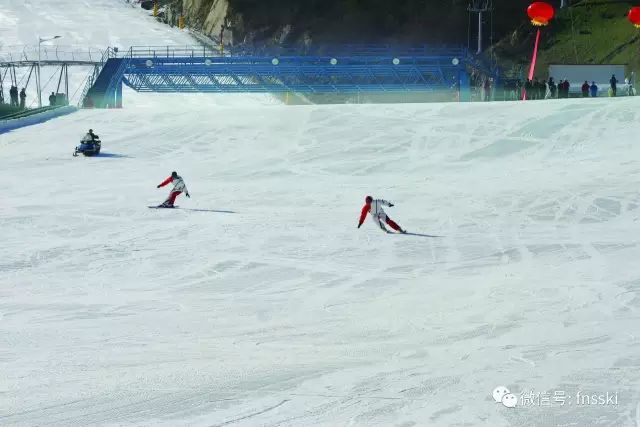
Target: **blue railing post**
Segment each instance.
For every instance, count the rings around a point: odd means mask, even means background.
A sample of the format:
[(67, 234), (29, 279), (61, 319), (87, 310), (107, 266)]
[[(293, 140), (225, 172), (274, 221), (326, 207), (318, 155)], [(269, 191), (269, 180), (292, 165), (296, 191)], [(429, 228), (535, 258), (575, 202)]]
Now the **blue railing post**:
[(460, 71), (459, 83), (460, 89), (459, 88), (460, 94), (460, 102), (467, 102), (471, 101), (470, 82), (469, 76), (466, 70), (462, 69)]

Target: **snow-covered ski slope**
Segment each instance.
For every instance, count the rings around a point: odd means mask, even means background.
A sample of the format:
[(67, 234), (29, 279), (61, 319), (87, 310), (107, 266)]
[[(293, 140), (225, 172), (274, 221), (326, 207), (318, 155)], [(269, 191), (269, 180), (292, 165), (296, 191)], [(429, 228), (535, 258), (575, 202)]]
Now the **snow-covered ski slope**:
[[(640, 426), (639, 289), (638, 189), (639, 99), (598, 99), (521, 103), (287, 107), (258, 96), (141, 95), (125, 93), (125, 110), (86, 111), (0, 136), (0, 232), (0, 426), (136, 425), (191, 426)], [(70, 28), (79, 34), (76, 44), (95, 44), (94, 38), (109, 32), (123, 44), (156, 44), (139, 29), (148, 24), (158, 30), (158, 44), (182, 43), (183, 34), (161, 26), (119, 1), (11, 1), (0, 4), (0, 14), (20, 23), (14, 27), (3, 24), (2, 42), (10, 36), (22, 44), (37, 37), (36, 30), (51, 33)], [(391, 200), (390, 216), (411, 231), (445, 236), (437, 239), (383, 234), (369, 219), (359, 231), (355, 225), (366, 194)], [(168, 190), (154, 187), (174, 169), (184, 176), (193, 198), (179, 197), (180, 210), (164, 211), (146, 208), (164, 200)], [(72, 149), (90, 126), (103, 138), (103, 157), (71, 158)], [(513, 410), (493, 401), (491, 391), (503, 384), (521, 399)], [(545, 390), (551, 398), (530, 403), (523, 398)], [(617, 395), (616, 404), (597, 404), (604, 394)], [(598, 395), (594, 402), (576, 401), (576, 393)], [(48, 19), (55, 12), (68, 21)]]
[(145, 11), (122, 0), (3, 0), (0, 4), (0, 39), (3, 46), (24, 45), (37, 45), (39, 36), (43, 37), (57, 35), (63, 36), (60, 40), (51, 44), (98, 47), (110, 46), (125, 49), (132, 45), (192, 45), (195, 41), (185, 32), (159, 23)]
[[(2, 194), (0, 204), (3, 243), (0, 249), (2, 425), (284, 425), (477, 426), (638, 425), (640, 274), (638, 267), (638, 139), (640, 116), (637, 99), (606, 99), (524, 103), (297, 107), (257, 105), (243, 97), (210, 97), (204, 110), (191, 103), (175, 109), (165, 96), (146, 96), (146, 103), (116, 111), (87, 111), (0, 136)], [(559, 405), (507, 408), (492, 401), (491, 391), (502, 384), (515, 393), (549, 390), (552, 394), (618, 393), (618, 405)], [(446, 236), (434, 239), (384, 234), (368, 219), (361, 230), (355, 225), (366, 194), (387, 198), (397, 204), (387, 212), (408, 230)], [(184, 176), (193, 198), (179, 200), (182, 210), (160, 211), (146, 208), (163, 200), (168, 192), (154, 187), (174, 169)], [(91, 125), (103, 139), (103, 158), (70, 157), (77, 138)]]

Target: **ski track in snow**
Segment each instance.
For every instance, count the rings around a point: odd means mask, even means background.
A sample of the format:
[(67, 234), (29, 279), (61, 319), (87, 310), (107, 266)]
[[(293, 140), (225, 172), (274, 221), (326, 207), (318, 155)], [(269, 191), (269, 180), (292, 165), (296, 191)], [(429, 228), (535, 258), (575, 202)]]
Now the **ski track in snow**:
[[(5, 166), (0, 178), (10, 190), (0, 200), (4, 239), (0, 265), (5, 409), (0, 417), (2, 425), (45, 424), (328, 425), (587, 425), (597, 419), (608, 425), (634, 425), (638, 396), (637, 322), (640, 316), (639, 278), (632, 266), (640, 251), (634, 225), (640, 200), (631, 183), (640, 169), (633, 155), (637, 118), (635, 99), (522, 104), (286, 107), (212, 96), (205, 112), (187, 106), (179, 112), (148, 102), (119, 111), (86, 111), (1, 136), (0, 149)], [(489, 392), (500, 383), (519, 393), (530, 389), (619, 393), (619, 406), (508, 408), (492, 403)], [(389, 215), (413, 232), (443, 235), (439, 238), (385, 235), (368, 219), (362, 230), (355, 227), (363, 196), (370, 193), (393, 200)], [(608, 139), (591, 138), (600, 128), (574, 135), (571, 121), (542, 138), (530, 124), (580, 108), (607, 120), (599, 123)], [(175, 168), (185, 177), (193, 197), (178, 199), (183, 210), (148, 210), (147, 205), (162, 202), (167, 192), (154, 186)], [(123, 157), (71, 158), (72, 148), (89, 123), (103, 138), (105, 151)], [(491, 149), (508, 135), (525, 133), (534, 143), (518, 149)], [(36, 137), (47, 141), (36, 155), (23, 148)], [(143, 139), (140, 123), (154, 116)], [(132, 104), (149, 98), (131, 96)], [(197, 210), (234, 211), (228, 214)]]
[[(0, 425), (379, 426), (637, 426), (640, 409), (638, 339), (640, 274), (635, 265), (640, 253), (637, 229), (640, 116), (637, 99), (598, 99), (524, 103), (399, 105), (281, 106), (268, 96), (234, 95), (221, 96), (136, 94), (125, 92), (125, 110), (81, 112), (0, 136), (0, 179), (6, 190), (0, 196), (3, 241), (0, 257)], [(64, 18), (43, 0), (12, 1), (0, 5), (0, 22), (33, 22), (36, 27), (0, 29), (22, 43), (36, 30), (54, 34), (59, 18), (87, 44), (139, 37), (133, 22), (180, 44), (184, 35), (160, 26), (118, 2), (65, 2)], [(619, 394), (618, 405), (528, 407), (506, 408), (492, 401), (491, 391), (500, 384), (517, 394), (531, 390)], [(360, 208), (367, 193), (396, 203), (387, 213), (411, 232), (444, 237), (387, 236), (368, 219), (362, 229), (355, 229)], [(174, 169), (184, 177), (193, 198), (178, 198), (181, 209), (172, 211), (147, 209), (165, 199), (168, 190), (154, 187)], [(102, 137), (105, 156), (71, 158), (72, 150), (89, 126)]]

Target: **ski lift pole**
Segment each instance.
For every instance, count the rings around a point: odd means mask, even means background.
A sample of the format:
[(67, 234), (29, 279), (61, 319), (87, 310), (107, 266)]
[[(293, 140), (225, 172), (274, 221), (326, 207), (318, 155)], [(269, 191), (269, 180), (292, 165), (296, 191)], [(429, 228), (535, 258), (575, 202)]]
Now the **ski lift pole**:
[(41, 90), (41, 76), (40, 72), (41, 64), (41, 44), (44, 42), (53, 40), (63, 37), (59, 35), (57, 35), (50, 37), (44, 37), (38, 36), (38, 57), (36, 75), (38, 102), (38, 107), (40, 108), (42, 107)]
[(17, 87), (18, 85), (17, 77), (16, 72), (15, 65), (12, 65), (11, 67), (10, 76), (12, 84)]
[(69, 96), (69, 83), (68, 68), (68, 64), (66, 65), (65, 66), (65, 105), (68, 105), (70, 97)]
[[(3, 76), (1, 69), (0, 72), (0, 105), (3, 104), (4, 104), (4, 90), (3, 86), (4, 78), (6, 75), (6, 71)], [(8, 72), (8, 67), (7, 70)]]
[(153, 16), (156, 17), (158, 16), (159, 9), (158, 2), (157, 0), (154, 0), (153, 9)]

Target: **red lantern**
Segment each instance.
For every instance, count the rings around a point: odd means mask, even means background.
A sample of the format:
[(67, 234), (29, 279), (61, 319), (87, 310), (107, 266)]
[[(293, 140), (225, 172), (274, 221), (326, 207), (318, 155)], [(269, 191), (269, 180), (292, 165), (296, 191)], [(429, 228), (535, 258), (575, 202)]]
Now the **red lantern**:
[(554, 7), (545, 2), (534, 2), (528, 7), (527, 12), (530, 18), (533, 25), (539, 26), (543, 26), (548, 24), (550, 20), (554, 17), (555, 13)]
[(640, 28), (640, 6), (635, 6), (637, 7), (632, 7), (629, 12), (628, 17), (629, 21), (637, 28)]

